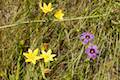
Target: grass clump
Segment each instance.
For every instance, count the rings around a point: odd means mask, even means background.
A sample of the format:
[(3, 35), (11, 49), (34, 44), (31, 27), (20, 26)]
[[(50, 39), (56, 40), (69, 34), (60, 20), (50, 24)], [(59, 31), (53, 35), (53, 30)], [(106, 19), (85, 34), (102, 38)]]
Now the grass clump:
[[(120, 0), (79, 0), (81, 1), (75, 0), (43, 0), (41, 1), (47, 3), (52, 3), (54, 10), (46, 14), (45, 15), (39, 6), (40, 0), (0, 0), (0, 21), (1, 19), (0, 26), (0, 79), (3, 80), (40, 80), (44, 79), (49, 80), (119, 80), (120, 78), (120, 51)], [(53, 54), (56, 54), (56, 59), (48, 64), (44, 64), (47, 69), (45, 69), (45, 74), (41, 71), (40, 60), (35, 65), (30, 63), (26, 63), (24, 58), (23, 52), (27, 52), (29, 48), (33, 49), (33, 50), (37, 48), (41, 49), (41, 44), (47, 44), (47, 49), (51, 49)], [(80, 40), (80, 35), (84, 32), (91, 32), (94, 36), (94, 41), (91, 43), (97, 45), (99, 51), (99, 55), (92, 61), (89, 60), (85, 52), (85, 51), (88, 46), (84, 45)], [(53, 14), (59, 9), (63, 11), (64, 15), (62, 20), (56, 19)]]

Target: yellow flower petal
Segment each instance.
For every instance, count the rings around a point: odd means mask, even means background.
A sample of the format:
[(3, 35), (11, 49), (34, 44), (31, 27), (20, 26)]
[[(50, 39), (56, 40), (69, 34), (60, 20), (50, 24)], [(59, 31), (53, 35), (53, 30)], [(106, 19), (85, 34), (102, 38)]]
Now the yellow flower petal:
[(29, 51), (27, 52), (32, 53), (32, 50), (30, 49), (27, 50)]
[(52, 5), (50, 2), (48, 5), (49, 10), (52, 11), (53, 10)]
[(57, 55), (53, 54), (50, 56), (54, 57)]
[(30, 59), (26, 59), (25, 62), (31, 62), (31, 60)]
[(46, 52), (44, 50), (40, 51), (44, 54), (46, 54)]
[(27, 54), (29, 53), (23, 53), (23, 55), (27, 58), (29, 58), (31, 53)]
[(49, 2), (48, 7), (51, 8), (52, 6), (51, 2), (50, 4)]
[(36, 64), (36, 60), (34, 60), (30, 61), (34, 64)]
[(36, 55), (38, 54), (39, 50), (38, 48), (34, 50), (33, 54)]
[(43, 3), (43, 8), (47, 8), (48, 7), (46, 3)]
[(50, 57), (49, 60), (52, 61), (53, 61), (53, 57)]
[(52, 50), (50, 48), (47, 53), (47, 54), (51, 54), (52, 52)]
[(51, 60), (47, 59), (44, 59), (44, 62), (49, 62)]

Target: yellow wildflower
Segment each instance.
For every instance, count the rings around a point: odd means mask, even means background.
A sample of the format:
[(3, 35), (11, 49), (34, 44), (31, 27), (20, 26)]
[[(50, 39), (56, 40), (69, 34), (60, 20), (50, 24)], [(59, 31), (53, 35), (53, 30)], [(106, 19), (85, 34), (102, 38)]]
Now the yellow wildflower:
[(42, 57), (38, 56), (37, 55), (39, 51), (38, 48), (36, 49), (32, 52), (32, 50), (30, 49), (28, 49), (28, 53), (23, 53), (23, 54), (27, 59), (26, 58), (25, 62), (30, 62), (34, 64), (36, 64), (36, 60), (42, 59), (40, 58)]
[(62, 13), (62, 10), (58, 10), (54, 15), (57, 19), (62, 20), (64, 15), (64, 13)]
[(44, 58), (44, 62), (46, 62), (53, 61), (53, 57), (57, 56), (55, 54), (51, 54), (52, 52), (52, 50), (50, 48), (46, 53), (43, 49), (42, 52), (41, 57)]
[(42, 7), (40, 2), (40, 7), (45, 14), (52, 11), (53, 10), (52, 5), (50, 2), (48, 5), (45, 3), (44, 2)]

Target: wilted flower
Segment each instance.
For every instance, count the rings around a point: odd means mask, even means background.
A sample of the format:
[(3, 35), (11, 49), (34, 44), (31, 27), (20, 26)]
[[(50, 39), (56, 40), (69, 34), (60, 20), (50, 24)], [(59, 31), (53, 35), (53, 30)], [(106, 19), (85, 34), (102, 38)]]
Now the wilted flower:
[(54, 15), (58, 20), (62, 20), (64, 15), (64, 13), (62, 13), (62, 10), (58, 10)]
[(34, 64), (36, 64), (36, 60), (38, 60), (42, 58), (39, 56), (37, 56), (39, 50), (37, 49), (39, 48), (35, 49), (32, 53), (32, 50), (30, 49), (28, 49), (28, 53), (23, 53), (23, 54), (27, 59), (26, 58), (25, 62), (30, 62)]
[(96, 58), (98, 53), (99, 53), (98, 49), (96, 45), (92, 45), (88, 46), (88, 47), (85, 51), (86, 54), (87, 52), (88, 58), (93, 59), (95, 59)]
[(47, 74), (49, 74), (51, 71), (51, 69), (47, 68), (45, 70), (44, 68), (44, 73)]
[(40, 47), (41, 49), (41, 50), (45, 51), (48, 47), (48, 43), (42, 43)]
[(94, 35), (88, 32), (85, 32), (80, 35), (80, 40), (81, 40), (83, 44), (87, 44), (87, 43), (92, 41), (94, 39)]
[(43, 7), (41, 6), (41, 2), (39, 5), (42, 10), (45, 14), (52, 11), (53, 10), (52, 5), (50, 2), (48, 5), (45, 3), (43, 3)]
[(46, 62), (53, 61), (53, 57), (57, 56), (55, 54), (51, 54), (52, 52), (52, 50), (50, 49), (46, 52), (43, 50), (42, 49), (42, 54), (40, 55), (43, 59), (44, 57), (44, 62)]

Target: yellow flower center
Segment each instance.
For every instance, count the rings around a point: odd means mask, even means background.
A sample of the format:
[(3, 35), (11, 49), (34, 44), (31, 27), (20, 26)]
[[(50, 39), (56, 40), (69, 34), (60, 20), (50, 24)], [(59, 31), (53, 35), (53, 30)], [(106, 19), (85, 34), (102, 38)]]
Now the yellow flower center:
[(47, 59), (49, 58), (49, 55), (44, 55), (44, 58)]

